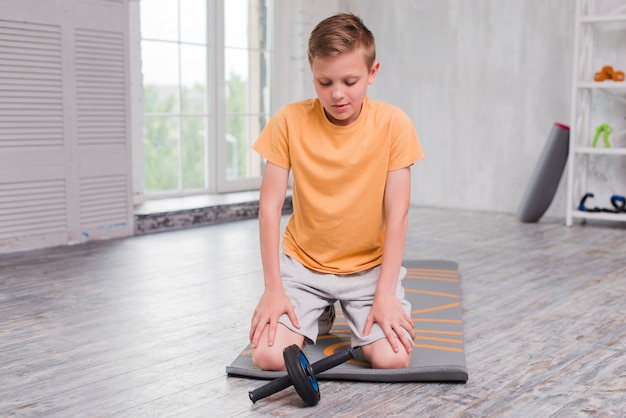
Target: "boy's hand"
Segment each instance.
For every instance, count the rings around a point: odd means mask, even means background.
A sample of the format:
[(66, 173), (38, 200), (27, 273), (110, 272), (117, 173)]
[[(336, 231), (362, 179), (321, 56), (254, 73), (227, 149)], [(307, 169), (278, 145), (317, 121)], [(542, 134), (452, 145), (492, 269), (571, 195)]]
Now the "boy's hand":
[(268, 340), (268, 345), (272, 346), (275, 338), (278, 321), (281, 315), (286, 313), (292, 323), (296, 328), (300, 328), (293, 306), (284, 291), (270, 291), (266, 290), (259, 301), (252, 317), (251, 326), (249, 335), (252, 347), (256, 348), (262, 335), (264, 334), (265, 327), (269, 325)]
[[(368, 336), (374, 323), (378, 323), (381, 327), (394, 352), (399, 352), (398, 340), (402, 343), (407, 352), (411, 352), (415, 336), (414, 327), (411, 319), (405, 312), (400, 301), (395, 295), (391, 294), (387, 295), (377, 294), (374, 298), (373, 304), (367, 319), (363, 334)], [(411, 336), (411, 340), (408, 339), (404, 330), (408, 331)]]

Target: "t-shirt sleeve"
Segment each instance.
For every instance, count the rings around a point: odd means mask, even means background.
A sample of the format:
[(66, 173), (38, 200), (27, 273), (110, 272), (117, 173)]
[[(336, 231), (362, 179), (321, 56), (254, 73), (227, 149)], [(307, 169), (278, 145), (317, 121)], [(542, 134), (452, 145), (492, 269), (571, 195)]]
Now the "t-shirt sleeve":
[(391, 139), (391, 149), (388, 172), (413, 165), (418, 160), (424, 157), (423, 151), (413, 124), (409, 117), (404, 111), (398, 109), (393, 118), (392, 127), (393, 136)]
[(270, 162), (282, 168), (290, 169), (291, 165), (289, 151), (287, 116), (286, 115), (287, 111), (284, 107), (276, 113), (268, 122), (257, 139), (252, 148)]

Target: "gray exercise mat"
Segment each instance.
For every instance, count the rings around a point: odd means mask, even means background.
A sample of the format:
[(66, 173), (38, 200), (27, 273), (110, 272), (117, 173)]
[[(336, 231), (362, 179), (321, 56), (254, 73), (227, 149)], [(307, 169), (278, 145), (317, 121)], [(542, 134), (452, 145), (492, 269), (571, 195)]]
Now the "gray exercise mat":
[[(357, 358), (320, 374), (318, 379), (337, 379), (384, 382), (466, 382), (468, 378), (464, 349), (464, 341), (459, 273), (457, 263), (441, 260), (406, 260), (402, 263), (408, 270), (404, 283), (407, 298), (412, 304), (412, 317), (416, 334), (410, 367), (403, 369), (372, 369), (362, 356), (360, 350), (356, 350)], [(320, 336), (316, 344), (306, 346), (304, 352), (311, 363), (350, 345), (349, 329), (337, 304), (336, 321), (329, 335)], [(225, 370), (230, 375), (264, 379), (272, 379), (283, 376), (286, 372), (269, 372), (260, 370), (251, 362), (251, 348), (249, 344)]]

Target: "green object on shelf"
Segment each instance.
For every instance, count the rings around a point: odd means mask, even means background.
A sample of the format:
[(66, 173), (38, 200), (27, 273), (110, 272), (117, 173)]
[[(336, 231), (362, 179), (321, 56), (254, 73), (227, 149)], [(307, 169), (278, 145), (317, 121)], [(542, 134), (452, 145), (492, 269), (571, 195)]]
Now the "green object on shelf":
[(596, 129), (596, 134), (593, 141), (592, 146), (592, 147), (596, 147), (599, 138), (602, 133), (605, 146), (608, 148), (612, 147), (611, 146), (608, 138), (612, 131), (612, 128), (607, 124), (600, 124)]

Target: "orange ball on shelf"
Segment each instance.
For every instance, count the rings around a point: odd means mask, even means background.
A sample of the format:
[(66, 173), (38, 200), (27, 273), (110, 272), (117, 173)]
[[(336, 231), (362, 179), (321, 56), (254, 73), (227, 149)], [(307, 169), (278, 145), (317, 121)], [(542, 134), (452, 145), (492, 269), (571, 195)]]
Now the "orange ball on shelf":
[(622, 71), (615, 71), (613, 74), (612, 79), (615, 81), (624, 81), (624, 72)]
[(602, 72), (596, 72), (594, 76), (594, 80), (597, 82), (601, 82), (606, 80), (607, 78), (607, 74), (601, 71)]
[(614, 71), (613, 67), (609, 65), (607, 65), (602, 68), (601, 72), (605, 73), (607, 77), (605, 78), (609, 79), (612, 78)]

